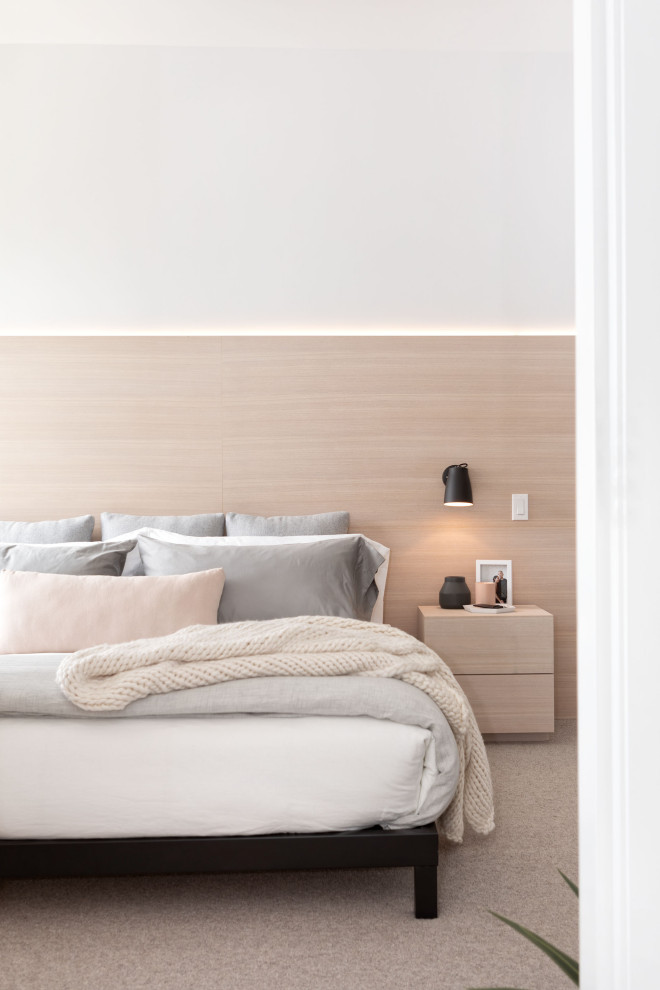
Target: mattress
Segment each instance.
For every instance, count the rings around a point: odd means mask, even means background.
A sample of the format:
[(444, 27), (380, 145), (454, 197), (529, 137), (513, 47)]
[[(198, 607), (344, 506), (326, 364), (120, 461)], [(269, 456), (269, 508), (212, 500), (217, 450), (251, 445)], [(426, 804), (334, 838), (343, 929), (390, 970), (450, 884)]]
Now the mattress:
[(106, 719), (19, 716), (0, 718), (0, 838), (78, 838), (177, 835), (237, 835), (345, 830), (381, 825), (392, 829), (431, 822), (445, 809), (453, 794), (455, 780), (438, 766), (436, 741), (430, 728), (367, 716), (224, 715)]

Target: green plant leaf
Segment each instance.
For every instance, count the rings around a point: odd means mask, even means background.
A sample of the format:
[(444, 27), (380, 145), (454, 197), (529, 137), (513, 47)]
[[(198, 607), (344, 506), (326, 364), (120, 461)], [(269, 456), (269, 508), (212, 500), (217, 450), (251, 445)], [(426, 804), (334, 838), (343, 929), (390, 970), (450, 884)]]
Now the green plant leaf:
[(525, 937), (545, 953), (575, 984), (579, 986), (579, 963), (537, 934), (513, 921), (490, 910), (491, 914)]
[(558, 871), (564, 880), (571, 889), (576, 896), (579, 897), (579, 889), (577, 885), (572, 881), (560, 870)]

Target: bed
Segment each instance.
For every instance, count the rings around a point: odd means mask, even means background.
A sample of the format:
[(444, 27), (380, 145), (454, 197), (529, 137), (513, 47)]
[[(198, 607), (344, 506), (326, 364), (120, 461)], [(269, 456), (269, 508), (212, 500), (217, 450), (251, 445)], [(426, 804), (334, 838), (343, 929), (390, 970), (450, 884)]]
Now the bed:
[[(459, 778), (459, 754), (454, 734), (438, 706), (418, 687), (395, 678), (254, 676), (138, 697), (121, 710), (85, 711), (63, 695), (55, 674), (68, 655), (58, 643), (58, 652), (4, 651), (0, 661), (0, 876), (8, 877), (183, 873), (380, 866), (413, 867), (415, 917), (437, 916), (438, 837), (435, 822), (453, 800)], [(307, 547), (311, 570), (304, 574), (305, 590), (294, 584), (293, 593), (307, 610), (318, 565), (314, 538), (240, 538), (221, 543), (217, 537), (179, 537), (144, 529), (138, 546), (149, 577), (160, 571), (164, 544), (167, 574), (188, 574), (190, 547), (201, 556), (198, 571), (210, 575), (219, 545), (228, 577), (221, 599), (232, 613), (222, 621), (241, 627), (240, 596), (225, 593), (261, 580), (264, 560), (277, 546), (278, 567), (293, 554), (296, 570), (301, 570), (297, 547)], [(367, 564), (369, 612), (382, 615), (383, 560), (376, 553)], [(47, 616), (39, 627), (42, 642), (53, 642), (67, 622), (61, 619), (50, 631)], [(29, 572), (23, 584), (36, 581), (37, 601), (43, 601), (45, 577)], [(0, 602), (16, 613), (10, 594), (0, 586)], [(267, 607), (279, 614), (283, 606), (277, 594)], [(113, 590), (127, 583), (105, 574)], [(235, 569), (248, 558), (246, 577)], [(256, 619), (264, 629), (273, 616)], [(66, 579), (57, 577), (57, 587), (66, 589)], [(238, 547), (253, 547), (247, 557)]]

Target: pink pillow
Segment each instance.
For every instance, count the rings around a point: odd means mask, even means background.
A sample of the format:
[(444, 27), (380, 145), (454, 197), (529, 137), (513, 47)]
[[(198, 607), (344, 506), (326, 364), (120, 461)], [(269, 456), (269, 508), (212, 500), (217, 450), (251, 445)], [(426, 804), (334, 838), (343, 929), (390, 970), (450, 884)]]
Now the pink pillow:
[(0, 574), (0, 653), (68, 653), (91, 646), (165, 635), (192, 624), (215, 624), (225, 578), (223, 570), (219, 568), (182, 575), (144, 577), (84, 576), (3, 570)]

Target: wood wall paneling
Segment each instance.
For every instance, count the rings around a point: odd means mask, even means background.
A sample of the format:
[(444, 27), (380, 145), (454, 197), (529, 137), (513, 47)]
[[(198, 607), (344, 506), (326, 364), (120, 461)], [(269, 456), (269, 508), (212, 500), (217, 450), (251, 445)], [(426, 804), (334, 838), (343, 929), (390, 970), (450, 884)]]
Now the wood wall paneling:
[[(575, 716), (574, 340), (560, 337), (150, 337), (0, 338), (4, 388), (0, 400), (0, 518), (51, 518), (88, 512), (179, 513), (228, 510), (273, 514), (349, 509), (352, 530), (364, 532), (393, 548), (384, 619), (414, 634), (417, 604), (434, 604), (445, 574), (464, 574), (473, 587), (476, 558), (513, 559), (515, 600), (536, 603), (555, 614), (557, 717)], [(468, 461), (476, 500), (472, 509), (444, 509), (441, 475), (446, 464)], [(529, 492), (530, 522), (511, 522), (511, 493)]]
[(220, 342), (217, 338), (143, 337), (25, 337), (0, 339), (3, 385), (0, 401), (0, 519), (54, 518), (87, 513), (98, 515), (102, 511), (171, 514), (221, 510), (222, 497), (222, 414), (220, 390)]

